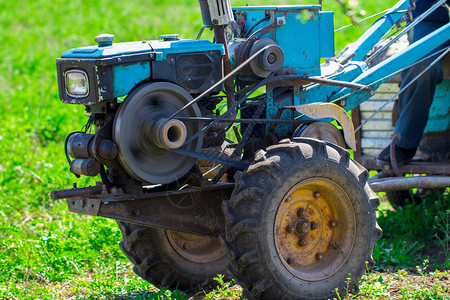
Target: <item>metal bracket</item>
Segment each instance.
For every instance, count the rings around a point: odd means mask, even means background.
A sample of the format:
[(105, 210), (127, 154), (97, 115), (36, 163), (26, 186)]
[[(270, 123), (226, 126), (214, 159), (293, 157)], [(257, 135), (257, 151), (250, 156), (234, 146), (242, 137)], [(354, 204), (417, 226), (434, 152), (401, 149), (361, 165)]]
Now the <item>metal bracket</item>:
[(351, 119), (345, 110), (339, 106), (333, 103), (310, 103), (312, 104), (299, 105), (294, 107), (296, 111), (310, 118), (315, 119), (333, 118), (335, 120), (341, 125), (344, 133), (344, 138), (346, 143), (352, 150), (356, 150), (356, 146), (354, 130), (353, 124)]
[(93, 196), (69, 198), (67, 202), (70, 211), (76, 213), (104, 217), (148, 227), (153, 227), (194, 234), (217, 237), (220, 233), (224, 232), (225, 219), (221, 209), (221, 204), (223, 200), (229, 199), (234, 188), (234, 184), (221, 184), (200, 188), (190, 188), (182, 190), (174, 190), (163, 192), (153, 192), (139, 196), (135, 196), (124, 194), (115, 195), (111, 194)]

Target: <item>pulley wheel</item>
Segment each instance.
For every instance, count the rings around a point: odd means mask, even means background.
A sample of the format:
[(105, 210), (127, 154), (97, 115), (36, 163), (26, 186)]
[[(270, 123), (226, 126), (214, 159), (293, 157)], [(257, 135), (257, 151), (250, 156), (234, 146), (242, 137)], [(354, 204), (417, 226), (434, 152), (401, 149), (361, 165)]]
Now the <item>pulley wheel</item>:
[(268, 38), (264, 38), (256, 41), (253, 45), (250, 52), (249, 56), (251, 56), (266, 46), (270, 46), (260, 54), (257, 58), (250, 62), (250, 66), (253, 73), (258, 76), (264, 78), (268, 76), (273, 72), (278, 71), (283, 66), (284, 60), (284, 54), (282, 49), (272, 40)]
[(308, 125), (306, 128), (301, 131), (299, 137), (309, 137), (333, 143), (345, 149), (346, 145), (345, 141), (340, 131), (332, 124), (328, 122), (322, 121), (318, 121)]
[[(128, 95), (120, 107), (115, 119), (114, 128), (114, 139), (120, 150), (119, 159), (123, 167), (131, 176), (140, 181), (157, 184), (163, 184), (173, 182), (187, 173), (195, 162), (193, 158), (176, 153), (170, 150), (178, 148), (190, 137), (201, 129), (201, 124), (194, 122), (183, 123), (177, 119), (170, 120), (166, 119), (193, 99), (191, 95), (184, 89), (174, 84), (165, 82), (158, 82), (144, 85)], [(178, 115), (184, 117), (201, 117), (199, 107), (195, 104)], [(202, 144), (202, 136), (199, 137), (181, 148), (192, 151), (200, 151)]]

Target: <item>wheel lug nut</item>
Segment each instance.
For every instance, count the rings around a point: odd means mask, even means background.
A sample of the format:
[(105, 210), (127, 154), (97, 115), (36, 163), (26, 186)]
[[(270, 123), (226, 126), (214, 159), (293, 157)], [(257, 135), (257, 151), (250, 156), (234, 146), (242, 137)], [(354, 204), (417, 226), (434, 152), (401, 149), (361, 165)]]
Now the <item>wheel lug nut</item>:
[(311, 222), (311, 230), (315, 230), (318, 229), (318, 224), (315, 222)]
[(320, 253), (318, 253), (315, 255), (317, 260), (321, 260), (323, 257), (324, 256)]
[(287, 258), (286, 261), (287, 264), (291, 265), (292, 263), (292, 259), (291, 258)]
[(297, 215), (300, 217), (304, 217), (306, 216), (306, 212), (303, 208), (299, 208), (297, 212)]
[(302, 246), (307, 246), (308, 244), (306, 240), (302, 239), (299, 240), (299, 245)]
[(313, 193), (314, 198), (319, 198), (320, 196), (320, 192), (317, 192), (317, 191)]
[(294, 227), (290, 225), (286, 226), (286, 231), (289, 233), (293, 233), (294, 231)]
[(286, 201), (289, 202), (292, 200), (291, 196), (287, 197)]
[(330, 221), (329, 224), (329, 226), (333, 228), (334, 227), (338, 224), (334, 221)]

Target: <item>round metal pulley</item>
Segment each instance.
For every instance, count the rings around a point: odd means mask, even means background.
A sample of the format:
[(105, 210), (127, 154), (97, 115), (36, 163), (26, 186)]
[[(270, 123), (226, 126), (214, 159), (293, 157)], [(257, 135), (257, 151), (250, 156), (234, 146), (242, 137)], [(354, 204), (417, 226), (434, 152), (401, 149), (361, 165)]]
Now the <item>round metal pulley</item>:
[(346, 148), (346, 144), (342, 134), (334, 125), (328, 122), (322, 121), (317, 121), (306, 126), (299, 134), (294, 132), (294, 136), (303, 137), (309, 137), (333, 143), (345, 149)]
[[(114, 140), (119, 148), (119, 160), (123, 167), (131, 176), (140, 181), (157, 184), (163, 184), (173, 182), (187, 173), (194, 164), (195, 159), (170, 151), (181, 147), (191, 151), (200, 151), (202, 144), (202, 135), (183, 147), (184, 142), (201, 129), (201, 124), (194, 122), (184, 123), (176, 119), (169, 120), (168, 117), (180, 109), (192, 99), (191, 95), (184, 89), (174, 84), (165, 82), (158, 82), (144, 85), (128, 95), (120, 107), (114, 123)], [(195, 103), (178, 115), (184, 117), (201, 117), (199, 107)]]
[(273, 72), (278, 71), (283, 66), (284, 60), (284, 54), (282, 49), (272, 40), (268, 38), (264, 38), (256, 41), (253, 45), (249, 56), (253, 55), (258, 51), (268, 46), (268, 48), (261, 53), (257, 58), (250, 62), (250, 66), (253, 73), (258, 76), (264, 78), (268, 76)]

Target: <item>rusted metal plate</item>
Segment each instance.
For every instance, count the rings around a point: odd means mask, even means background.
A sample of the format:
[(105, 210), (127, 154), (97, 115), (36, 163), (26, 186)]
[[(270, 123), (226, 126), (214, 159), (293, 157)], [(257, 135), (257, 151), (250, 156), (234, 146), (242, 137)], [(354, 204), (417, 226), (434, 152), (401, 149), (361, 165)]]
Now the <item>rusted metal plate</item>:
[(70, 211), (77, 213), (104, 217), (150, 227), (162, 228), (175, 231), (208, 236), (217, 236), (224, 231), (224, 218), (221, 208), (222, 201), (230, 198), (234, 184), (219, 184), (203, 188), (191, 188), (184, 190), (152, 193), (137, 197), (133, 197), (126, 195), (103, 195), (95, 197), (86, 197), (72, 198), (67, 201)]
[(344, 138), (347, 144), (351, 149), (356, 150), (356, 145), (355, 138), (354, 129), (352, 121), (345, 110), (339, 106), (333, 103), (313, 103), (309, 104), (295, 106), (295, 109), (300, 113), (308, 117), (313, 119), (317, 119), (332, 118), (339, 122), (343, 129), (344, 134)]
[(281, 202), (278, 209), (274, 226), (275, 234), (275, 241), (279, 256), (286, 269), (294, 275), (305, 280), (317, 280), (330, 276), (338, 271), (347, 260), (354, 243), (356, 227), (356, 217), (350, 199), (343, 189), (333, 181), (322, 178), (310, 178), (299, 183), (292, 188)]

